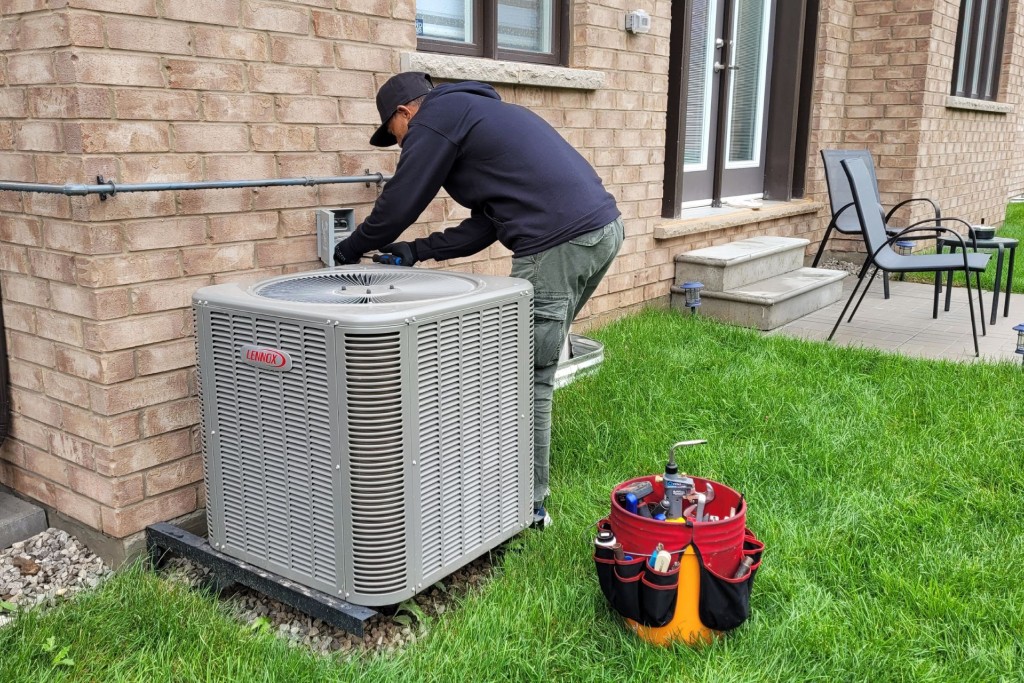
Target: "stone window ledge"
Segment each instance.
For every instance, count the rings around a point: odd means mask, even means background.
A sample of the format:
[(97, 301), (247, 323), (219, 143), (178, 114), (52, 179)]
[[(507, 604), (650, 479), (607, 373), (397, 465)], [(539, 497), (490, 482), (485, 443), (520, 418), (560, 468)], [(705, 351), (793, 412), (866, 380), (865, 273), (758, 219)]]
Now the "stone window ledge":
[(946, 108), (990, 113), (1005, 114), (1013, 113), (1014, 108), (1012, 104), (954, 96), (947, 96), (945, 104)]
[(597, 90), (604, 85), (605, 73), (600, 71), (460, 56), (413, 52), (401, 53), (401, 71), (423, 71), (438, 79), (455, 80), (476, 80), (490, 83), (513, 84), (580, 90)]
[(825, 207), (823, 203), (806, 199), (783, 202), (765, 202), (758, 208), (737, 207), (730, 211), (728, 206), (725, 211), (711, 215), (703, 215), (691, 218), (684, 218), (667, 220), (654, 228), (654, 239), (659, 240), (669, 239), (734, 227), (759, 223), (797, 215), (817, 213)]

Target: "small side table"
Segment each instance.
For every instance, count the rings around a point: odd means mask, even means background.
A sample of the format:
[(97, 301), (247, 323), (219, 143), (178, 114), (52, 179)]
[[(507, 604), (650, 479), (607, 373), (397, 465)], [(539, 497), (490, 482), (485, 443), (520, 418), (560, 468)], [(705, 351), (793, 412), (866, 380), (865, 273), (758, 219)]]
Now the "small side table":
[[(989, 239), (977, 239), (977, 249), (997, 249), (996, 267), (990, 325), (996, 323), (1004, 256), (1004, 251), (1009, 251), (1009, 257), (1006, 280), (1006, 293), (1004, 303), (1004, 317), (1008, 317), (1012, 287), (1015, 253), (1018, 243), (1017, 239), (997, 236)], [(945, 247), (949, 247), (951, 253), (958, 252), (961, 241), (948, 237), (938, 239), (938, 253), (943, 253)], [(949, 312), (950, 306), (953, 274), (949, 273), (947, 277), (947, 287), (945, 305), (945, 310)], [(968, 237), (964, 237), (964, 244), (969, 248), (973, 248), (973, 244)]]

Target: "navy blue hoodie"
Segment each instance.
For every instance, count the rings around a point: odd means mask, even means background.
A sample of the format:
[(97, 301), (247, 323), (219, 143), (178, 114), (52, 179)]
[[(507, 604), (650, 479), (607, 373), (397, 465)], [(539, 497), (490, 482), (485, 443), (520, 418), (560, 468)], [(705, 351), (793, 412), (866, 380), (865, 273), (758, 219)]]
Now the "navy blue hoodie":
[(526, 108), (503, 102), (491, 86), (476, 81), (441, 85), (428, 93), (409, 125), (396, 170), (367, 218), (344, 246), (350, 255), (365, 253), (395, 241), (420, 215), (442, 187), (455, 201), (471, 210), (471, 216), (456, 226), (414, 241), (419, 259), (442, 259), (472, 255), (498, 240), (517, 257), (532, 255), (609, 224), (620, 215), (614, 199), (589, 163), (544, 120)]

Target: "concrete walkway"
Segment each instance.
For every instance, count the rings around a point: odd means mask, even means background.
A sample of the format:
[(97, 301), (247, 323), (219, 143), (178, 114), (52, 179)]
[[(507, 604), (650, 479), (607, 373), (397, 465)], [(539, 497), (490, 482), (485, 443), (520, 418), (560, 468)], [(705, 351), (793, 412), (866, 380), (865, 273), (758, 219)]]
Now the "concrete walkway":
[[(945, 292), (940, 296), (939, 317), (932, 319), (933, 285), (895, 281), (891, 282), (891, 298), (885, 301), (879, 275), (873, 284), (852, 323), (847, 323), (849, 312), (837, 331), (832, 344), (874, 348), (904, 355), (971, 362), (975, 361), (966, 288), (953, 288), (950, 312), (943, 311)], [(1024, 295), (1013, 293), (1008, 317), (1003, 316), (1005, 293), (1000, 294), (998, 316), (995, 325), (989, 325), (993, 293), (985, 290), (983, 297), (987, 335), (981, 336), (980, 319), (978, 323), (978, 338), (982, 361), (1010, 360), (1019, 363), (1022, 357), (1015, 353), (1017, 334), (1012, 328), (1024, 321)], [(776, 329), (769, 333), (825, 341), (843, 308), (857, 279), (852, 274), (844, 280), (844, 296), (839, 302)], [(977, 291), (972, 289), (977, 315)]]

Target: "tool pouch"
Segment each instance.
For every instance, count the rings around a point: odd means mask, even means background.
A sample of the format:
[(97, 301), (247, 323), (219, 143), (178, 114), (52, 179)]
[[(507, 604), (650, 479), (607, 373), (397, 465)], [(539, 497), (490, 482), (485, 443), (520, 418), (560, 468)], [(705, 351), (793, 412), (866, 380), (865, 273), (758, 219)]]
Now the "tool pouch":
[[(622, 616), (646, 626), (665, 626), (674, 616), (678, 593), (679, 567), (662, 573), (649, 566), (647, 555), (617, 562), (611, 548), (595, 546), (594, 559), (600, 587), (612, 607)], [(607, 525), (607, 521), (603, 520), (598, 526)]]
[(743, 623), (750, 615), (750, 596), (755, 575), (760, 565), (764, 544), (756, 538), (748, 528), (745, 532), (742, 553), (744, 557), (751, 557), (753, 562), (748, 573), (739, 578), (721, 576), (707, 567), (702, 558), (700, 560), (700, 586), (698, 611), (701, 622), (709, 628), (720, 631), (732, 630)]

